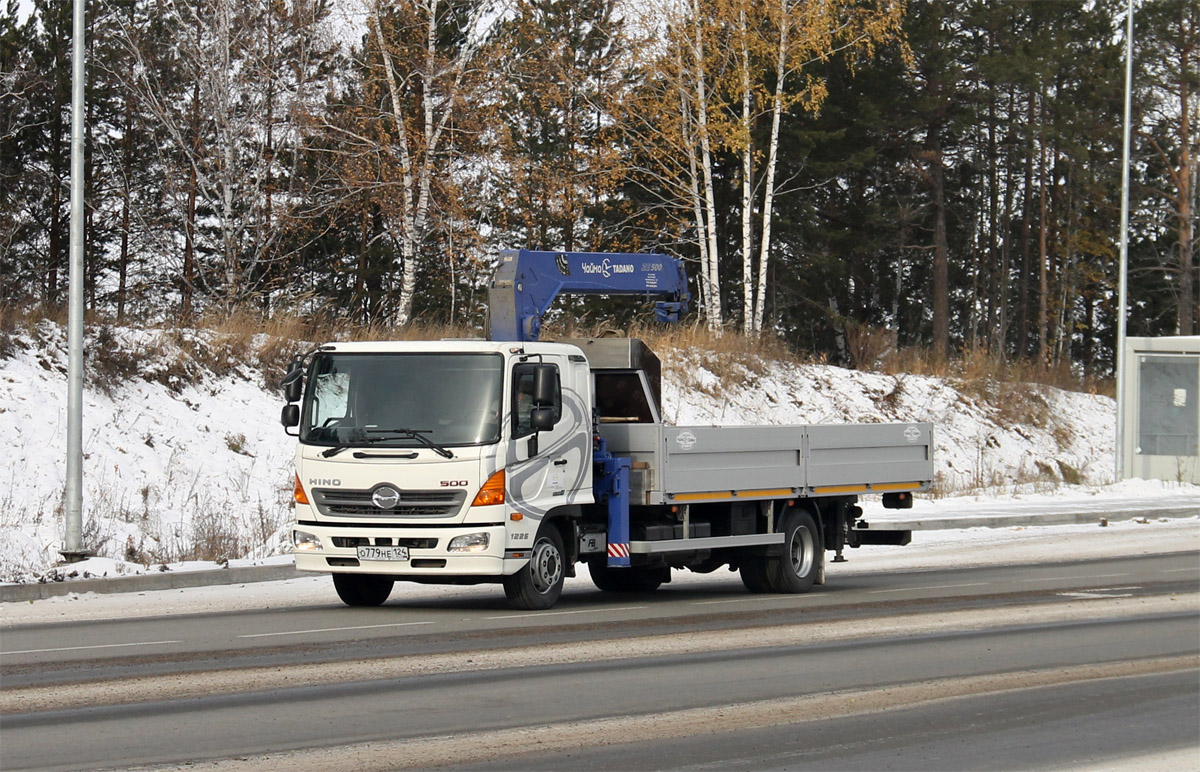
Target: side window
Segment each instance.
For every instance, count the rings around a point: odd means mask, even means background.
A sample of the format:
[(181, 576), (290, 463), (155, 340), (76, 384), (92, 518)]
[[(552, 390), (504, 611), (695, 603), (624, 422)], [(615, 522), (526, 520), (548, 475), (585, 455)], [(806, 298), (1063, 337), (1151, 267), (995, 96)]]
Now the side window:
[[(512, 415), (513, 439), (533, 434), (530, 415), (534, 406), (533, 399), (535, 366), (531, 364), (522, 364), (514, 367), (513, 375), (512, 400), (513, 411)], [(556, 367), (554, 382), (554, 397), (552, 406), (556, 422), (561, 417), (562, 411), (561, 382)]]
[(323, 361), (320, 367), (314, 367), (308, 386), (309, 395), (305, 407), (307, 415), (303, 423), (302, 435), (304, 440), (323, 441), (332, 441), (338, 438), (338, 425), (345, 422), (350, 405), (351, 377), (349, 372), (330, 370), (328, 361)]

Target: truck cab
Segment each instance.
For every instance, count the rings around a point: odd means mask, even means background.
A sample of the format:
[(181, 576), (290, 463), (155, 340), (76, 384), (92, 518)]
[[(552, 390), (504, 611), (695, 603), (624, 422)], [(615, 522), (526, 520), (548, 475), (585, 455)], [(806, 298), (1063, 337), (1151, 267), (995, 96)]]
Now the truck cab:
[[(298, 419), (295, 544), (297, 568), (349, 577), (403, 576), (410, 580), (458, 583), (501, 580), (529, 563), (541, 522), (553, 515), (592, 503), (592, 378), (586, 358), (576, 346), (540, 342), (436, 341), (432, 342), (338, 343), (323, 346), (310, 357)], [(385, 580), (344, 578), (336, 582), (355, 605), (382, 591)], [(546, 570), (549, 585), (570, 568), (560, 554)]]

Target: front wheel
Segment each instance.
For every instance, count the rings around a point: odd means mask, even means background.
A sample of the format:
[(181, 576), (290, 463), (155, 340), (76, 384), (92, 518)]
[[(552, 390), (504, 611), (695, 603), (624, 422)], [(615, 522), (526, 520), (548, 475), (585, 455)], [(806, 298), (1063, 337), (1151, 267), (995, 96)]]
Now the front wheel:
[(378, 606), (385, 602), (393, 589), (394, 581), (391, 577), (367, 574), (346, 574), (338, 573), (332, 575), (335, 589), (340, 599), (348, 606), (361, 607)]
[(541, 610), (550, 608), (555, 604), (562, 592), (565, 566), (563, 541), (557, 528), (547, 522), (542, 524), (532, 549), (529, 563), (514, 574), (504, 577), (503, 585), (507, 599), (514, 608), (526, 610)]
[(810, 590), (822, 571), (824, 552), (820, 534), (812, 517), (806, 510), (793, 509), (786, 516), (782, 527), (785, 537), (783, 554), (779, 558), (769, 561), (767, 574), (772, 588), (779, 593), (804, 593)]

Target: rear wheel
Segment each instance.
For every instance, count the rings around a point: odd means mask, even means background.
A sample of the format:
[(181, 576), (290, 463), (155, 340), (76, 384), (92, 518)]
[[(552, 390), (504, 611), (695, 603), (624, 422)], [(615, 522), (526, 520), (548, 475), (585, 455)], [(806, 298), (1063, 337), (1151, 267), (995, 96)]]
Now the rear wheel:
[(653, 567), (631, 568), (627, 581), (631, 592), (652, 592), (657, 590), (661, 585), (670, 581), (670, 567)]
[(670, 569), (666, 567), (652, 567), (609, 568), (605, 556), (588, 560), (589, 573), (596, 588), (606, 592), (653, 592), (670, 579)]
[(768, 593), (773, 591), (768, 574), (768, 558), (756, 556), (748, 558), (739, 563), (739, 573), (746, 589), (753, 593)]
[(391, 577), (367, 574), (351, 574), (335, 573), (333, 577), (334, 586), (339, 597), (346, 605), (355, 607), (378, 606), (385, 602), (393, 589), (394, 581)]
[(624, 592), (625, 588), (619, 574), (622, 569), (609, 569), (606, 563), (606, 556), (587, 560), (589, 574), (594, 584), (599, 590), (606, 592)]
[(543, 523), (534, 542), (529, 563), (514, 574), (504, 577), (503, 584), (507, 599), (514, 608), (529, 610), (539, 610), (551, 608), (561, 595), (564, 579), (564, 546), (559, 530), (550, 523)]
[(785, 517), (783, 531), (785, 536), (783, 553), (779, 558), (770, 560), (767, 571), (768, 579), (775, 593), (804, 593), (810, 590), (822, 571), (824, 552), (819, 532), (811, 515), (806, 511), (794, 508)]

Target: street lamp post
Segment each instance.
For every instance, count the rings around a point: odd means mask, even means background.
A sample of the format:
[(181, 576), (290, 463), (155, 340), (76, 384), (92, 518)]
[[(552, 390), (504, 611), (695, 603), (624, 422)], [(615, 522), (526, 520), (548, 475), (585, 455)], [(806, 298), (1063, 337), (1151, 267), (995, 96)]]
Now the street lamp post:
[(83, 362), (82, 349), (83, 321), (84, 171), (84, 130), (85, 70), (84, 66), (85, 0), (73, 0), (71, 156), (70, 239), (68, 331), (67, 452), (65, 490), (65, 545), (60, 554), (69, 562), (76, 562), (91, 554), (82, 544), (82, 418)]
[(1116, 351), (1116, 399), (1115, 474), (1114, 481), (1118, 482), (1124, 478), (1125, 465), (1124, 450), (1124, 429), (1125, 411), (1124, 398), (1126, 326), (1128, 252), (1131, 115), (1132, 70), (1134, 21), (1133, 0), (1127, 1), (1123, 144), (1122, 167), (1122, 190), (1119, 280)]

